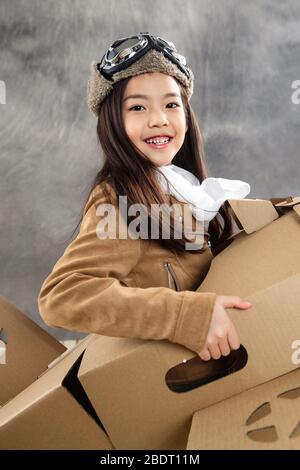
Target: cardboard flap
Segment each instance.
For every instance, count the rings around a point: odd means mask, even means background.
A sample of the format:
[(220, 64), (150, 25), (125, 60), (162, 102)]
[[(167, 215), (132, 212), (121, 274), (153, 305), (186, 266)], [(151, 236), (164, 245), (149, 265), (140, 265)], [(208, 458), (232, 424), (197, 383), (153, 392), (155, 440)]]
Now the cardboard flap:
[(233, 216), (239, 228), (245, 230), (245, 233), (250, 234), (256, 231), (275, 220), (287, 211), (293, 209), (300, 217), (300, 195), (299, 197), (273, 198), (269, 200), (255, 199), (230, 199), (227, 201), (233, 212)]
[(300, 262), (300, 219), (295, 210), (291, 209), (274, 221), (257, 231), (249, 235), (243, 231), (233, 239), (232, 243), (213, 259), (208, 273), (201, 285), (196, 289), (200, 292), (216, 292), (223, 295), (232, 295), (247, 296), (265, 287), (270, 286), (286, 278), (299, 272)]
[(296, 197), (292, 197), (286, 198), (280, 201), (276, 202), (275, 203), (275, 199), (271, 199), (271, 200), (277, 208), (278, 207), (292, 207), (300, 203), (300, 196)]
[(300, 218), (300, 204), (298, 204), (294, 206), (293, 209), (299, 216)]
[(94, 339), (95, 335), (88, 335), (65, 355), (62, 359), (51, 367), (45, 374), (8, 402), (0, 410), (0, 449), (19, 450), (27, 450), (31, 449), (42, 450), (50, 449), (63, 450), (67, 449), (88, 450), (88, 449), (107, 450), (114, 449), (111, 442), (100, 422), (77, 378), (78, 367), (85, 348)]
[(0, 428), (9, 419), (28, 408), (33, 404), (47, 395), (51, 394), (54, 390), (61, 386), (63, 380), (70, 369), (78, 358), (86, 348), (89, 342), (94, 340), (94, 335), (89, 335), (84, 338), (73, 348), (67, 351), (69, 354), (63, 354), (62, 360), (49, 369), (15, 397), (8, 401), (0, 410)]
[(30, 384), (46, 369), (48, 364), (63, 353), (66, 349), (62, 344), (46, 332), (4, 297), (0, 295), (0, 352), (1, 356), (0, 363), (0, 405), (4, 403), (21, 391)]
[(274, 202), (273, 198), (271, 201), (273, 202), (276, 209), (279, 215), (280, 216), (293, 209), (300, 217), (300, 197), (289, 197), (282, 201)]
[(251, 233), (258, 230), (278, 218), (279, 216), (274, 206), (271, 201), (267, 200), (253, 199), (241, 199), (235, 200), (231, 199), (227, 201), (231, 207), (238, 222), (240, 224), (247, 234)]

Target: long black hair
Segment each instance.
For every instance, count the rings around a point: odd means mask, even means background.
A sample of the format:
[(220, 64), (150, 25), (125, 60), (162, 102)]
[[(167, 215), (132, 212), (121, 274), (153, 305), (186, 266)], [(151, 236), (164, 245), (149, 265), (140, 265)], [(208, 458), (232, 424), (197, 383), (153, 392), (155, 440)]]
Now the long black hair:
[[(185, 243), (191, 241), (182, 234), (182, 238), (174, 238), (174, 221), (172, 217), (170, 221), (170, 238), (162, 238), (162, 231), (161, 220), (152, 220), (150, 213), (151, 204), (170, 204), (170, 197), (163, 192), (156, 175), (157, 168), (131, 141), (126, 133), (122, 116), (122, 102), (126, 86), (131, 77), (116, 82), (113, 89), (99, 106), (97, 125), (97, 136), (103, 152), (104, 162), (94, 179), (83, 207), (85, 206), (94, 188), (103, 182), (108, 183), (114, 190), (117, 196), (127, 196), (128, 205), (137, 203), (145, 205), (149, 211), (149, 224), (156, 223), (159, 227), (159, 240), (154, 240), (167, 248), (181, 252), (185, 250)], [(202, 137), (196, 116), (190, 104), (184, 87), (175, 79), (180, 88), (188, 129), (182, 146), (173, 159), (172, 163), (193, 173), (201, 182), (209, 176), (205, 160)], [(216, 217), (211, 220), (208, 230), (212, 247), (225, 241), (232, 234), (232, 220), (227, 206), (223, 204), (218, 213), (222, 218)], [(108, 192), (107, 193), (107, 202), (113, 203)], [(82, 220), (82, 215), (72, 234), (72, 236)], [(191, 253), (199, 253), (201, 250), (191, 250)], [(128, 217), (127, 224), (132, 219)]]

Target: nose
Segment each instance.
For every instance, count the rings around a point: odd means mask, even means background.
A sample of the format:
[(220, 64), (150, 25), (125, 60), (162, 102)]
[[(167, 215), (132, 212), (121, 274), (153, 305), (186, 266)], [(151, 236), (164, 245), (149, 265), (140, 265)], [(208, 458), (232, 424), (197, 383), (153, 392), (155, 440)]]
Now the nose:
[(165, 113), (161, 110), (156, 110), (152, 112), (150, 117), (149, 118), (149, 127), (156, 127), (154, 126), (160, 127), (166, 125), (168, 125), (168, 120)]

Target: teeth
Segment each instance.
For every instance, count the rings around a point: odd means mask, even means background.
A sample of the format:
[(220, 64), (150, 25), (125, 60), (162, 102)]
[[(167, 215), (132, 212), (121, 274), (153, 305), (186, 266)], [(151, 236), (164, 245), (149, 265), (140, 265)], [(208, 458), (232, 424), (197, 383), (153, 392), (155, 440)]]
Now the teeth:
[(150, 139), (145, 142), (150, 143), (156, 143), (154, 144), (164, 143), (168, 142), (170, 139), (171, 138), (162, 138), (158, 139)]

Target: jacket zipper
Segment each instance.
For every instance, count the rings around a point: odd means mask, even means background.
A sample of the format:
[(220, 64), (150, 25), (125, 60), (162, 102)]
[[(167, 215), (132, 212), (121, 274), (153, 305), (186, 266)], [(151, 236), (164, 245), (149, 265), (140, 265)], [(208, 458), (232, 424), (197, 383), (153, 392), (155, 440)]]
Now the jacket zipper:
[(171, 264), (172, 263), (166, 262), (164, 264), (164, 268), (167, 273), (168, 277), (168, 281), (169, 287), (170, 288), (174, 290), (179, 291), (181, 290), (180, 287), (178, 280)]

